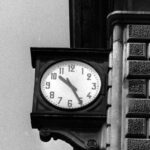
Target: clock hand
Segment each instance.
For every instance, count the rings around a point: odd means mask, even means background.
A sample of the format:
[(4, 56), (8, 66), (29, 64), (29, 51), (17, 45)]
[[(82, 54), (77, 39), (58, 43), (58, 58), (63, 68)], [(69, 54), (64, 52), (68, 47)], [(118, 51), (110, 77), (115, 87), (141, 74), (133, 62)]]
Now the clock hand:
[(64, 83), (68, 85), (68, 83), (65, 78), (64, 78), (61, 76), (59, 76), (59, 79), (64, 82)]
[(77, 88), (74, 86), (72, 84), (69, 79), (68, 77), (67, 80), (69, 84), (69, 85), (77, 99), (80, 105), (82, 105), (83, 101), (81, 99), (78, 95), (76, 91), (77, 91)]
[(72, 88), (72, 90), (75, 95), (77, 99), (79, 104), (82, 105), (83, 103), (83, 102), (76, 92), (76, 90), (75, 92)]
[(68, 78), (66, 79), (61, 76), (59, 76), (59, 79), (63, 82), (70, 87), (77, 99), (80, 105), (82, 105), (83, 102), (76, 92), (77, 90), (77, 88), (73, 85), (72, 84)]
[(77, 91), (77, 88), (70, 82), (69, 78), (66, 78), (66, 80), (68, 83), (68, 84), (71, 88), (72, 89), (75, 91)]

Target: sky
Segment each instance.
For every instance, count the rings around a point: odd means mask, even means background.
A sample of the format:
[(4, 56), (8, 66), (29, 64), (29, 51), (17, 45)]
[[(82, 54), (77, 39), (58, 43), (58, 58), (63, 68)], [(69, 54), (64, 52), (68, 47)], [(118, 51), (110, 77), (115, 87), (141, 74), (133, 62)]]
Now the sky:
[(1, 0), (0, 3), (0, 71), (0, 137), (0, 149), (3, 150), (27, 150), (62, 150), (62, 146), (66, 150), (72, 150), (71, 146), (64, 142), (59, 140), (46, 143), (41, 142), (39, 138), (39, 134), (37, 130), (31, 128), (30, 114), (32, 110), (33, 95), (34, 81), (34, 70), (31, 65), (30, 47), (69, 47), (69, 15), (68, 0)]

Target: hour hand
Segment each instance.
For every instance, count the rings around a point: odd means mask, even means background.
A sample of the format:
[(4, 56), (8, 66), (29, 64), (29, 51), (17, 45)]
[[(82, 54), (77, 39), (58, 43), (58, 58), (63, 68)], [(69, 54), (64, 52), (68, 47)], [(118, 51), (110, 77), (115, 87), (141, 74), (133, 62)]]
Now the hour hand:
[(68, 85), (68, 83), (66, 79), (61, 76), (59, 76), (59, 79), (64, 82), (64, 83)]
[(63, 78), (65, 77), (59, 76), (59, 79), (62, 81), (72, 89), (76, 91), (77, 91), (77, 88), (71, 84), (70, 80), (67, 78), (68, 79)]
[(83, 102), (79, 96), (78, 96), (77, 92), (77, 88), (73, 85), (72, 84), (69, 79), (68, 77), (67, 79), (66, 79), (69, 84), (69, 85), (71, 88), (78, 101), (78, 102), (81, 106), (83, 103)]

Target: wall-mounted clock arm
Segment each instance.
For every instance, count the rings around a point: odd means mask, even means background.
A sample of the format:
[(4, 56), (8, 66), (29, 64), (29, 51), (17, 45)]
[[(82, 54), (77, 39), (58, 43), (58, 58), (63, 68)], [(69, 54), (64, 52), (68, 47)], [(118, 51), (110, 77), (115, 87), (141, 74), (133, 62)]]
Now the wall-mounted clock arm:
[(87, 131), (83, 129), (83, 130), (79, 132), (78, 129), (66, 129), (60, 130), (62, 129), (56, 129), (44, 128), (40, 130), (40, 137), (42, 141), (48, 142), (52, 137), (55, 140), (60, 139), (65, 141), (70, 144), (74, 147), (76, 147), (81, 150), (105, 150), (106, 148), (106, 130), (106, 126), (104, 123), (101, 128), (102, 129), (92, 129), (92, 131), (88, 132)]

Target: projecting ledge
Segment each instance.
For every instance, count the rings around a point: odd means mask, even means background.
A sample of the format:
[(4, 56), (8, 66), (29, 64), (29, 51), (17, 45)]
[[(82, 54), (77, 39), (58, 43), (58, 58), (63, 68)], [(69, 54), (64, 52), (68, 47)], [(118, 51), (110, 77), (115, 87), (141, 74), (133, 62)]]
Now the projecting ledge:
[(109, 15), (108, 13), (107, 20), (107, 27), (109, 32), (108, 33), (109, 36), (112, 31), (112, 26), (114, 26), (116, 24), (150, 24), (150, 12), (140, 11), (115, 11), (111, 12)]

